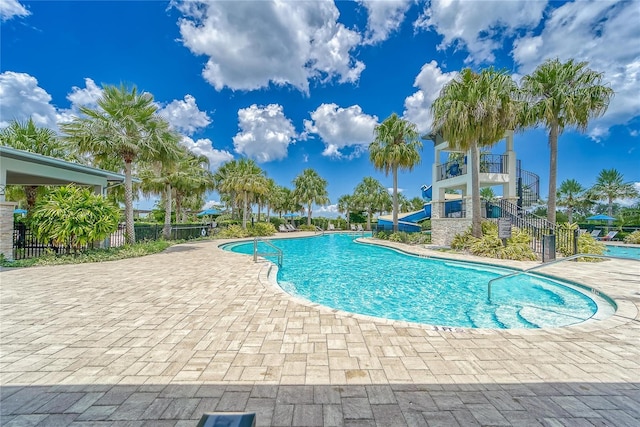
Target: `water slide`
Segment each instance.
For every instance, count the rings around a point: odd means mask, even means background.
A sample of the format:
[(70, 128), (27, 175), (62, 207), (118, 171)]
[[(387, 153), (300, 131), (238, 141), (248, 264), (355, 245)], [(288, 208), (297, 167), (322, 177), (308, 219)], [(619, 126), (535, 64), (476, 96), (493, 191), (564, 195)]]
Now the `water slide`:
[[(398, 231), (417, 232), (421, 230), (421, 227), (418, 223), (423, 220), (431, 218), (431, 210), (432, 186), (422, 185), (422, 197), (426, 202), (422, 209), (411, 212), (398, 214)], [(462, 201), (460, 196), (456, 195), (445, 195), (456, 197), (445, 202), (445, 215), (449, 215), (462, 210)], [(393, 228), (393, 220), (392, 215), (382, 215), (378, 217), (378, 224), (386, 230)]]

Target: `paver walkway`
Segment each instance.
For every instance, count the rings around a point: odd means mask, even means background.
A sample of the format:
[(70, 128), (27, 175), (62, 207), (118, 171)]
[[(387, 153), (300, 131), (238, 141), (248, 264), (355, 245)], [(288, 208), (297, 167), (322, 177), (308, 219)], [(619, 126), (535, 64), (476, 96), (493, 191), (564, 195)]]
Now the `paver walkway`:
[(258, 425), (306, 426), (513, 425), (640, 426), (640, 263), (618, 260), (595, 264), (560, 263), (544, 271), (593, 286), (615, 298), (620, 310), (609, 319), (566, 328), (542, 330), (480, 330), (446, 329), (355, 316), (305, 303), (286, 295), (267, 281), (268, 262), (253, 263), (251, 257), (219, 250), (217, 242), (192, 242), (173, 247), (164, 253), (135, 259), (92, 264), (30, 268), (0, 272), (0, 423), (4, 426), (42, 425), (47, 426), (193, 426), (205, 411), (256, 411)]

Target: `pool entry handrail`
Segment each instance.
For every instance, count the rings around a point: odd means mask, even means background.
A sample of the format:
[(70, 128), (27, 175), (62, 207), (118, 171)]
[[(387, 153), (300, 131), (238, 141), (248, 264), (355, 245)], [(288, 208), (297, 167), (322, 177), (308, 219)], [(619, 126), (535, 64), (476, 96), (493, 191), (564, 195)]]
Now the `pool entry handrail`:
[(550, 265), (559, 263), (565, 261), (573, 260), (579, 258), (590, 258), (613, 259), (618, 259), (628, 261), (640, 261), (640, 259), (636, 260), (631, 258), (622, 257), (606, 255), (588, 254), (583, 253), (573, 255), (563, 258), (556, 259), (556, 260), (537, 265), (524, 270), (517, 271), (512, 273), (497, 277), (490, 280), (487, 285), (487, 293), (488, 301), (491, 302), (491, 294), (492, 284), (497, 281), (503, 279), (511, 277), (522, 274), (526, 274), (531, 271), (539, 269)]
[[(254, 262), (257, 262), (258, 256), (278, 256), (278, 266), (282, 268), (283, 260), (283, 251), (279, 248), (271, 243), (270, 241), (260, 238), (255, 237), (253, 245), (253, 258)], [(265, 244), (274, 250), (274, 252), (258, 252), (258, 243), (261, 242)]]

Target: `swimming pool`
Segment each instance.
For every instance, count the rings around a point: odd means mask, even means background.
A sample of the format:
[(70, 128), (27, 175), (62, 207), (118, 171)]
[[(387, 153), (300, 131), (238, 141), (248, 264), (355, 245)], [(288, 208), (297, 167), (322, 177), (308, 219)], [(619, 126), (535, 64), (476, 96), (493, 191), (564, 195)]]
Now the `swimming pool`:
[[(487, 284), (490, 279), (513, 272), (513, 270), (479, 264), (422, 258), (375, 245), (360, 244), (354, 241), (357, 236), (345, 234), (328, 234), (310, 238), (278, 239), (270, 242), (283, 250), (284, 262), (277, 275), (277, 282), (282, 289), (291, 294), (321, 305), (354, 313), (389, 319), (452, 327), (489, 328), (531, 328), (564, 326), (582, 322), (593, 317), (598, 312), (598, 317), (613, 313), (613, 307), (600, 298), (588, 296), (586, 291), (576, 286), (535, 275), (519, 275), (493, 283), (491, 303), (487, 299)], [(224, 245), (225, 249), (244, 254), (253, 254), (253, 241)], [(604, 310), (597, 311), (600, 304)]]
[(609, 255), (614, 256), (627, 258), (640, 259), (640, 247), (627, 246), (615, 245), (606, 245), (606, 250), (605, 255)]

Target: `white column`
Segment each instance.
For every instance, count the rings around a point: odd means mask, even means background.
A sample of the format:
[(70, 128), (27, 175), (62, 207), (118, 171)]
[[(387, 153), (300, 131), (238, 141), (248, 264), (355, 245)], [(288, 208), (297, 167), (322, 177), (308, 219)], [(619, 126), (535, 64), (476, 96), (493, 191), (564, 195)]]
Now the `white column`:
[(17, 205), (17, 202), (12, 202), (0, 201), (0, 254), (4, 255), (5, 259), (12, 261), (13, 259), (13, 240), (14, 218), (13, 213)]

